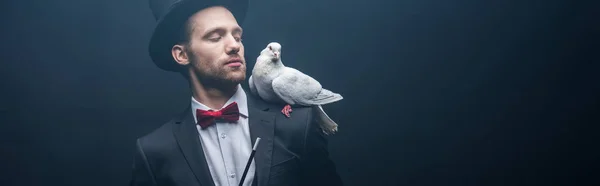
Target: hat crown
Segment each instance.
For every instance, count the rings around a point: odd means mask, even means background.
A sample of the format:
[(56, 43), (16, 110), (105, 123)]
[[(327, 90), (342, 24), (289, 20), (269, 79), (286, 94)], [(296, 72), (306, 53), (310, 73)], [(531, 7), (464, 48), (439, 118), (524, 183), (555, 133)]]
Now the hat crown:
[(165, 14), (169, 12), (169, 8), (170, 10), (172, 6), (184, 0), (149, 0), (149, 5), (153, 15), (156, 20), (158, 20), (164, 16)]
[[(203, 3), (209, 5), (209, 4), (222, 5), (231, 5), (235, 3), (247, 3), (247, 0), (236, 0), (223, 0), (149, 0), (149, 5), (153, 15), (156, 20), (158, 20), (165, 16), (176, 4), (181, 3), (185, 1), (189, 1), (191, 2), (195, 1), (197, 3)], [(247, 4), (242, 7), (247, 8)]]

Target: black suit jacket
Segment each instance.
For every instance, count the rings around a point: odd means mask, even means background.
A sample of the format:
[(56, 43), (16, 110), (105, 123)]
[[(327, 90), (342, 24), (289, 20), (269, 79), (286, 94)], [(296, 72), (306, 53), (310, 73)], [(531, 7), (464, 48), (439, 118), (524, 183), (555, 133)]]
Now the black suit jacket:
[[(253, 186), (284, 186), (288, 185), (307, 186), (327, 185), (332, 186), (343, 185), (334, 164), (329, 157), (327, 146), (327, 141), (317, 123), (313, 121), (314, 110), (310, 107), (295, 107), (289, 119), (280, 112), (284, 105), (271, 104), (258, 99), (251, 94), (247, 94), (251, 140), (253, 145), (257, 137), (261, 138), (255, 154), (256, 172)], [(214, 186), (199, 139), (190, 106), (180, 116), (176, 117), (150, 133), (137, 140), (131, 181), (130, 186)]]

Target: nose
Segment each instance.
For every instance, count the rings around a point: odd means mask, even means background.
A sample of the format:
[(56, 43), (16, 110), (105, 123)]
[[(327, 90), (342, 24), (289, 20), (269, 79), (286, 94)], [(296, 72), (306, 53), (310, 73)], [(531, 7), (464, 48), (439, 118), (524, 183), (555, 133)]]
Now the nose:
[(235, 54), (239, 52), (242, 46), (241, 42), (236, 41), (236, 39), (232, 36), (230, 36), (227, 42), (227, 54)]

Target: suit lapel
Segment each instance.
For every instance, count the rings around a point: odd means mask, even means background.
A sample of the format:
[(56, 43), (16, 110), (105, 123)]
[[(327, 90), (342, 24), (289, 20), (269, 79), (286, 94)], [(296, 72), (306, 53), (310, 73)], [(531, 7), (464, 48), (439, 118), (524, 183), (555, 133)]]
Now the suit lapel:
[(199, 135), (191, 112), (191, 108), (188, 108), (180, 120), (175, 123), (174, 128), (174, 135), (183, 154), (187, 162), (197, 179), (201, 184), (203, 186), (214, 186), (214, 182), (210, 173), (201, 144), (199, 139)]
[(255, 179), (257, 179), (258, 186), (267, 185), (269, 178), (271, 165), (273, 146), (273, 142), (275, 119), (275, 115), (272, 113), (266, 112), (269, 108), (263, 104), (261, 104), (259, 100), (255, 100), (251, 95), (247, 95), (248, 101), (249, 123), (250, 133), (252, 144), (254, 144), (258, 136), (261, 138), (259, 145), (257, 146), (256, 153), (254, 158), (255, 162), (256, 172)]

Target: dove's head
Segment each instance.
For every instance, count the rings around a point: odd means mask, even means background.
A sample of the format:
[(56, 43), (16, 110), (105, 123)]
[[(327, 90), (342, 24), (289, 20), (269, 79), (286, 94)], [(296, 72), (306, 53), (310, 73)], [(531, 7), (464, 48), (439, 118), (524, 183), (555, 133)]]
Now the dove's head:
[(275, 62), (279, 61), (281, 58), (281, 46), (279, 43), (275, 42), (272, 42), (267, 45), (267, 47), (262, 51), (262, 55), (266, 55), (270, 57), (271, 57), (272, 61)]

